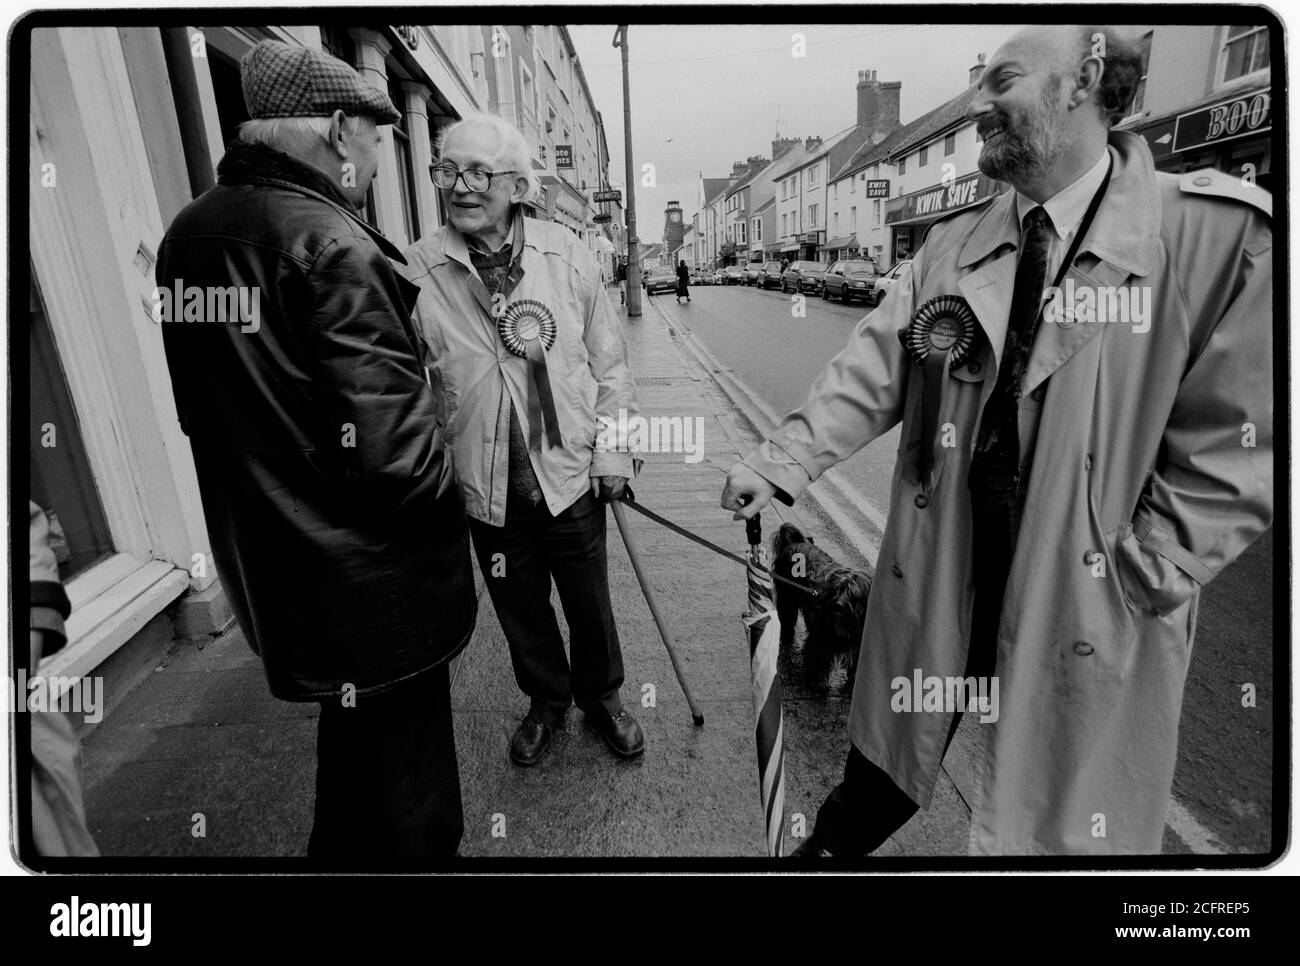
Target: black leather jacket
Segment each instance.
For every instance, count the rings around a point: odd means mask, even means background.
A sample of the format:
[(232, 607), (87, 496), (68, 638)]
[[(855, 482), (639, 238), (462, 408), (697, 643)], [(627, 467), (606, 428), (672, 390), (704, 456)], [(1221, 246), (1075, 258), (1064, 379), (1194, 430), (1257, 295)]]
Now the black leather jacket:
[[(159, 247), (157, 285), (182, 296), (161, 325), (178, 413), (193, 448), (206, 520), (218, 574), (249, 643), (263, 659), (271, 691), (285, 700), (311, 700), (337, 695), (349, 684), (359, 693), (376, 690), (448, 660), (464, 646), (474, 626), (476, 607), (467, 529), (409, 314), (417, 291), (388, 262), (403, 257), (383, 236), (355, 216), (340, 193), (317, 170), (268, 147), (234, 141), (218, 168), (219, 183), (180, 212)], [(223, 320), (208, 293), (236, 285), (249, 314)], [(186, 316), (197, 287), (205, 296), (203, 309)]]

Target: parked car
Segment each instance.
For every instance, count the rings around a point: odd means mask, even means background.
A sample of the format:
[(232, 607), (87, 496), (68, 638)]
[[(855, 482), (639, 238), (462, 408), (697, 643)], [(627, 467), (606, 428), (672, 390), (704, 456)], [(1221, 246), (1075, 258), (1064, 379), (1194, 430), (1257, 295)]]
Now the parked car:
[(873, 293), (875, 282), (880, 275), (877, 264), (871, 259), (838, 260), (830, 266), (824, 275), (822, 294), (825, 299), (837, 298), (847, 304), (856, 298), (873, 305), (876, 299)]
[(723, 270), (725, 278), (725, 284), (744, 284), (745, 280), (744, 267), (739, 265), (733, 265), (731, 266), (726, 266)]
[(711, 275), (711, 284), (718, 285), (725, 284), (726, 280), (725, 275), (722, 269), (715, 269)]
[(910, 265), (910, 259), (905, 259), (896, 263), (883, 275), (876, 279), (873, 288), (873, 298), (874, 304), (878, 305), (895, 282), (905, 266)]
[(782, 287), (782, 270), (780, 261), (768, 261), (763, 264), (761, 277), (759, 281), (760, 287), (764, 289)]
[(782, 276), (782, 292), (810, 292), (817, 294), (821, 280), (821, 275), (825, 270), (826, 266), (822, 263), (813, 261), (801, 260), (791, 262)]
[(708, 285), (712, 283), (712, 274), (704, 269), (692, 268), (690, 274), (690, 283), (693, 286)]
[(650, 270), (645, 277), (645, 288), (647, 296), (652, 296), (659, 292), (667, 292), (671, 293), (676, 291), (677, 282), (676, 273), (670, 269), (664, 268), (655, 268)]
[(745, 284), (751, 286), (760, 284), (763, 270), (763, 263), (759, 262), (751, 262), (744, 266), (745, 272)]

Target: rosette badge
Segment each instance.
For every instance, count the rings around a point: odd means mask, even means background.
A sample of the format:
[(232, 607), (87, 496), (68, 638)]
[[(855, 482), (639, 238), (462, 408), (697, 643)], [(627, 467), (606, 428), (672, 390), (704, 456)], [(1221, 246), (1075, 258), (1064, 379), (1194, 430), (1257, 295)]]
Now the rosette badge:
[(904, 344), (908, 351), (917, 362), (923, 362), (931, 351), (948, 353), (948, 364), (951, 369), (960, 366), (965, 360), (972, 346), (976, 320), (967, 302), (958, 295), (941, 295), (928, 300), (915, 313), (905, 333)]
[(505, 346), (516, 356), (527, 358), (530, 343), (539, 342), (542, 349), (549, 350), (556, 340), (556, 321), (550, 309), (541, 302), (530, 299), (523, 299), (511, 303), (502, 314), (498, 322), (499, 332)]

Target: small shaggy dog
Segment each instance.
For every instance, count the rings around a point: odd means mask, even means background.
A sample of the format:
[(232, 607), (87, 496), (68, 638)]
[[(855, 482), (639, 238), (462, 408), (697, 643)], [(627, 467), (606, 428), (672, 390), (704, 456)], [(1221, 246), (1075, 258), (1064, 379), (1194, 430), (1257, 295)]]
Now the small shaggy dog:
[(792, 524), (783, 522), (773, 539), (773, 573), (816, 588), (816, 595), (778, 580), (774, 581), (777, 611), (781, 627), (781, 647), (790, 653), (797, 616), (802, 613), (807, 634), (803, 651), (809, 676), (813, 678), (824, 677), (836, 661), (847, 658), (849, 684), (854, 677), (872, 579), (869, 574), (841, 565)]

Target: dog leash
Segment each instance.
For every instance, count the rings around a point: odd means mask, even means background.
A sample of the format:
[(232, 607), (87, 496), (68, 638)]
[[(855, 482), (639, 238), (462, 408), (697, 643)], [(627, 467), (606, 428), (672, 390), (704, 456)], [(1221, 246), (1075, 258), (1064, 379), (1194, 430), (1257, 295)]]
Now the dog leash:
[[(636, 501), (629, 488), (625, 486), (620, 502), (660, 525), (743, 566), (748, 566), (749, 560), (714, 543), (684, 528), (653, 511)], [(759, 564), (773, 579), (798, 589), (813, 596), (820, 596), (820, 592), (812, 586), (783, 576)]]

